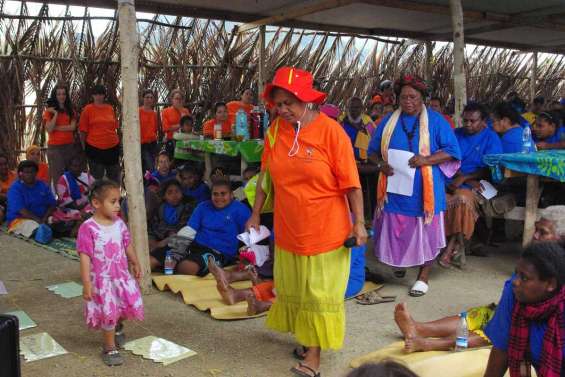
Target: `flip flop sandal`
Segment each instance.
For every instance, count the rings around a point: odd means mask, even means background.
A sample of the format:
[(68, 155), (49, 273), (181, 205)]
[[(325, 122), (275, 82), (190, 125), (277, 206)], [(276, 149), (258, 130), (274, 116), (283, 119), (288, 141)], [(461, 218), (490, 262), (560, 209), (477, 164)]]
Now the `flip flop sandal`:
[(406, 270), (402, 269), (404, 270), (395, 270), (393, 273), (396, 278), (404, 278), (406, 274)]
[(429, 289), (429, 285), (421, 280), (417, 280), (412, 287), (409, 292), (410, 297), (420, 297), (425, 295)]
[(105, 364), (109, 367), (122, 365), (124, 361), (123, 358), (119, 352), (115, 349), (107, 351), (103, 351), (102, 355), (102, 359)]
[(396, 296), (383, 296), (379, 295), (376, 291), (373, 291), (366, 293), (357, 297), (356, 300), (357, 303), (363, 305), (372, 305), (389, 302), (394, 302), (396, 298)]
[(305, 357), (306, 352), (307, 354), (308, 348), (304, 346), (302, 346), (295, 348), (293, 351), (293, 356), (295, 359), (303, 361), (305, 358)]
[[(291, 372), (298, 376), (303, 377), (321, 377), (321, 374), (309, 366), (303, 363), (298, 363), (298, 367), (294, 367), (290, 369)], [(302, 368), (307, 370), (311, 373), (308, 373), (297, 368)]]

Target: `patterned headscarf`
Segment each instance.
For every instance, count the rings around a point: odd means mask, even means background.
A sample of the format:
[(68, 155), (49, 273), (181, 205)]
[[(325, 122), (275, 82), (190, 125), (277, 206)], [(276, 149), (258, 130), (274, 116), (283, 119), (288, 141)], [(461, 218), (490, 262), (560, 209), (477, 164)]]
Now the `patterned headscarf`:
[(394, 86), (394, 91), (398, 97), (399, 96), (402, 88), (405, 86), (409, 86), (413, 88), (421, 93), (423, 98), (427, 97), (428, 91), (428, 87), (425, 81), (419, 77), (414, 75), (406, 74), (401, 76), (398, 80), (395, 81)]

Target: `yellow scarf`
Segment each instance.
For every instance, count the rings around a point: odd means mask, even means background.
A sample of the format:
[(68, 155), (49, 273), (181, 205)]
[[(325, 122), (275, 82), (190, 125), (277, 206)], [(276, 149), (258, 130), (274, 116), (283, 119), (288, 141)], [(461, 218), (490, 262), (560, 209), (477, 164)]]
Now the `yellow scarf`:
[[(426, 165), (421, 167), (423, 183), (423, 202), (425, 224), (431, 224), (434, 214), (434, 193), (432, 165)], [(426, 107), (422, 105), (422, 110), (419, 115), (420, 132), (419, 137), (419, 154), (422, 156), (430, 156), (430, 137), (428, 123), (428, 115)], [(401, 110), (397, 109), (389, 119), (384, 128), (381, 143), (381, 154), (384, 161), (388, 163), (388, 151), (391, 138), (399, 119), (401, 115)], [(377, 215), (382, 210), (387, 199), (387, 177), (381, 172), (379, 175), (377, 190)]]

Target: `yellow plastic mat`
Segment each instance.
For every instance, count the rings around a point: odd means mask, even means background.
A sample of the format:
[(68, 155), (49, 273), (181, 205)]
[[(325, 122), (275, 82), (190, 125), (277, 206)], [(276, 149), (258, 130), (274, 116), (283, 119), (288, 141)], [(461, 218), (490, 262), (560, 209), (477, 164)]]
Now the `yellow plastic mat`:
[[(156, 287), (161, 291), (169, 290), (175, 293), (180, 293), (185, 304), (192, 305), (201, 311), (209, 311), (212, 317), (219, 320), (233, 320), (255, 318), (267, 315), (263, 313), (253, 316), (247, 315), (247, 302), (240, 302), (234, 305), (228, 305), (224, 303), (216, 288), (216, 282), (213, 276), (210, 274), (204, 277), (200, 277), (184, 275), (174, 275), (170, 276), (162, 275), (153, 275), (153, 281)], [(241, 289), (250, 288), (252, 285), (251, 281), (233, 282), (231, 286), (237, 289)], [(371, 282), (366, 282), (360, 294), (373, 290), (383, 287)]]
[(490, 347), (477, 348), (462, 352), (435, 351), (425, 352), (416, 352), (408, 354), (404, 352), (404, 341), (396, 342), (370, 353), (352, 360), (350, 365), (353, 369), (367, 363), (377, 363), (386, 359), (391, 359), (404, 364), (408, 367), (420, 377), (482, 377), (486, 369), (490, 352)]

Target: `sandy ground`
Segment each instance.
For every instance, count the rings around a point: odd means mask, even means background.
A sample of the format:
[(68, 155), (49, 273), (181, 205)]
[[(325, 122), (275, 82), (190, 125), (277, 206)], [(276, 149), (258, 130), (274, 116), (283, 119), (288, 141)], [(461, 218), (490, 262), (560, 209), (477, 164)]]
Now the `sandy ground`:
[[(184, 304), (179, 297), (169, 292), (156, 292), (144, 297), (146, 317), (144, 323), (126, 323), (126, 332), (129, 339), (154, 335), (185, 345), (199, 354), (166, 367), (123, 351), (125, 365), (114, 368), (106, 367), (100, 359), (101, 339), (100, 334), (87, 330), (82, 319), (82, 298), (64, 299), (46, 290), (47, 285), (73, 280), (80, 282), (78, 262), (63, 257), (6, 235), (0, 235), (0, 279), (4, 282), (10, 294), (0, 296), (0, 312), (22, 309), (26, 311), (39, 327), (23, 331), (22, 335), (48, 331), (70, 354), (29, 363), (22, 362), (22, 372), (24, 377), (71, 376), (153, 376), (157, 377), (188, 376), (197, 377), (290, 376), (289, 369), (295, 362), (290, 355), (295, 343), (290, 335), (274, 333), (264, 328), (264, 318), (228, 322), (211, 319), (208, 315)], [(512, 271), (519, 252), (515, 247), (496, 248), (489, 258), (469, 257), (465, 271), (436, 269), (432, 273), (430, 293), (421, 298), (409, 298), (407, 291), (415, 276), (415, 271), (409, 271), (405, 279), (395, 279), (387, 269), (370, 260), (369, 264), (383, 273), (387, 279), (383, 294), (398, 295), (397, 302), (406, 301), (416, 319), (429, 320), (457, 313), (470, 306), (482, 305), (497, 301), (504, 281)], [(346, 303), (347, 317), (347, 331), (345, 345), (340, 352), (325, 352), (322, 359), (322, 372), (325, 377), (343, 376), (347, 373), (350, 360), (399, 339), (393, 319), (394, 303), (366, 306), (358, 305), (354, 300)]]

